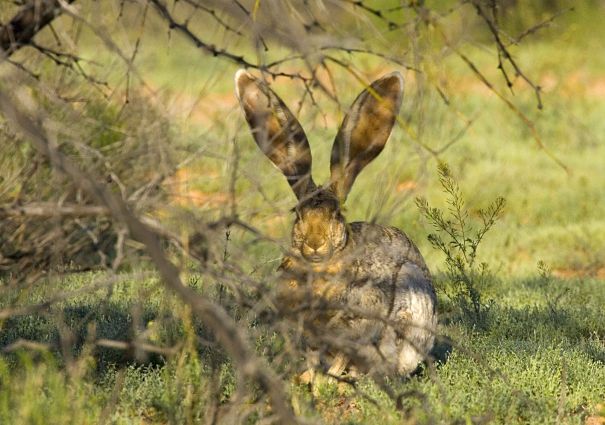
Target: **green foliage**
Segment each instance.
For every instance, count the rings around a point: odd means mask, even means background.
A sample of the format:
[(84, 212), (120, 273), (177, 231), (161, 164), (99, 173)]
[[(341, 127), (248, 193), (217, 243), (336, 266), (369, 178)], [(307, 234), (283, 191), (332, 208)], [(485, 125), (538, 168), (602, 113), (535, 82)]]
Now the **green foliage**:
[(437, 232), (428, 235), (428, 239), (433, 247), (445, 254), (446, 276), (446, 282), (445, 293), (459, 304), (465, 314), (471, 317), (478, 325), (484, 322), (484, 306), (481, 294), (481, 290), (487, 280), (492, 277), (487, 263), (476, 264), (478, 248), (487, 232), (491, 229), (502, 212), (505, 204), (504, 198), (499, 197), (486, 208), (477, 210), (477, 214), (481, 220), (479, 227), (474, 228), (470, 221), (469, 212), (465, 205), (459, 185), (453, 177), (450, 170), (446, 164), (439, 163), (439, 180), (445, 194), (448, 207), (446, 211), (430, 206), (425, 198), (416, 198), (416, 204), (421, 213), (427, 218)]
[(0, 356), (0, 423), (19, 425), (23, 424), (56, 425), (69, 423), (88, 424), (96, 424), (102, 407), (102, 398), (97, 395), (93, 382), (86, 378), (87, 370), (86, 359), (81, 359), (68, 373), (57, 366), (56, 360), (50, 355), (33, 356), (24, 352), (20, 352), (16, 363), (8, 362)]
[[(602, 319), (605, 292), (600, 280), (562, 281), (544, 271), (527, 279), (501, 278), (497, 290), (498, 300), (489, 311), (490, 326), (480, 332), (459, 322), (445, 322), (440, 330), (454, 342), (452, 353), (435, 368), (407, 380), (389, 381), (395, 394), (402, 394), (400, 411), (380, 387), (365, 377), (353, 388), (326, 381), (313, 393), (306, 387), (292, 384), (290, 389), (296, 411), (315, 422), (362, 424), (374, 423), (399, 424), (406, 420), (417, 423), (472, 421), (484, 416), (497, 423), (555, 423), (560, 414), (563, 423), (578, 423), (605, 399), (605, 323)], [(122, 274), (123, 282), (117, 283), (109, 300), (105, 291), (85, 293), (58, 306), (55, 312), (64, 318), (61, 323), (76, 333), (78, 340), (86, 340), (88, 324), (96, 323), (97, 337), (127, 339), (134, 328), (133, 308), (143, 300), (142, 323), (153, 330), (149, 335), (150, 341), (160, 346), (183, 342), (171, 359), (149, 358), (137, 360), (123, 350), (83, 348), (74, 352), (75, 367), (66, 365), (60, 351), (0, 354), (0, 423), (25, 424), (98, 423), (100, 416), (115, 424), (139, 423), (164, 424), (198, 423), (206, 420), (214, 405), (226, 405), (238, 391), (233, 366), (220, 350), (196, 343), (198, 337), (211, 338), (191, 318), (189, 312), (157, 288), (157, 281), (152, 277), (141, 279)], [(58, 338), (57, 322), (52, 315), (27, 315), (4, 323), (0, 331), (1, 345), (5, 347), (20, 338), (51, 343)], [(270, 360), (283, 349), (281, 339), (276, 334), (261, 334), (256, 350)], [(75, 290), (101, 275), (81, 274), (51, 286), (48, 290)], [(49, 296), (40, 290), (26, 295), (22, 302), (38, 302)], [(552, 313), (550, 302), (555, 302), (558, 292), (566, 295)], [(254, 423), (254, 410), (248, 418)], [(18, 418), (6, 423), (5, 418)]]

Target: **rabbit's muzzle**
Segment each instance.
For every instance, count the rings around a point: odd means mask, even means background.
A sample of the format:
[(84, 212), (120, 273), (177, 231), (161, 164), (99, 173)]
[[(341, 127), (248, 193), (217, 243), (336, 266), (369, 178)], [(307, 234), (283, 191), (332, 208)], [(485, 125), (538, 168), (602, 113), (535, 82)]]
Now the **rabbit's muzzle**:
[(306, 260), (312, 262), (320, 262), (325, 260), (331, 257), (332, 251), (330, 244), (325, 241), (316, 242), (314, 239), (310, 241), (305, 241), (302, 246), (301, 253)]

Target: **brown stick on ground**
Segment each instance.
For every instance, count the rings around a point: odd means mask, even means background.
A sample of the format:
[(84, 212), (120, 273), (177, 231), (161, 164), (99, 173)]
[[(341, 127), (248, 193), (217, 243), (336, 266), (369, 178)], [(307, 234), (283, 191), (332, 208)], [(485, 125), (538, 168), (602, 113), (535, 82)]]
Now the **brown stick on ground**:
[[(58, 0), (34, 0), (29, 2), (21, 9), (17, 13), (8, 23), (0, 26), (0, 48), (7, 57), (29, 43), (37, 33), (54, 20), (62, 11), (62, 7)], [(72, 3), (76, 0), (64, 0), (65, 3)]]

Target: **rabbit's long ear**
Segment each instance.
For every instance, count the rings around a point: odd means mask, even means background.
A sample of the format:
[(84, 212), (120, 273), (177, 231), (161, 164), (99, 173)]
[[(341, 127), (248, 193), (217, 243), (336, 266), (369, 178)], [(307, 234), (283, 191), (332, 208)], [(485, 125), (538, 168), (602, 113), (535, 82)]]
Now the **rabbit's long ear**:
[(356, 177), (367, 164), (380, 154), (384, 147), (390, 134), (402, 103), (404, 79), (399, 72), (394, 72), (375, 81), (367, 88), (361, 92), (352, 105), (349, 112), (345, 117), (337, 135), (332, 149), (330, 166), (331, 170), (331, 185), (341, 202), (345, 201)]
[(312, 157), (308, 140), (300, 124), (281, 99), (263, 82), (257, 79), (244, 70), (239, 70), (235, 76), (236, 93), (256, 143), (264, 154), (281, 170), (299, 200), (308, 193), (316, 189), (311, 176)]

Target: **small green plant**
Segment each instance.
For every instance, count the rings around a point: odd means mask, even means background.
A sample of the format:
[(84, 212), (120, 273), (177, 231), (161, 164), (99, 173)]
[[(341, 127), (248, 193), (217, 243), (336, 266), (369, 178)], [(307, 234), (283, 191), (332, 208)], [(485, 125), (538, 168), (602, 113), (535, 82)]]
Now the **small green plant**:
[(447, 296), (459, 304), (466, 315), (471, 317), (476, 324), (483, 323), (484, 306), (482, 301), (480, 289), (491, 276), (488, 266), (485, 262), (477, 264), (477, 251), (485, 235), (492, 227), (502, 212), (505, 204), (504, 198), (498, 197), (487, 208), (476, 211), (482, 220), (478, 227), (472, 225), (461, 191), (448, 166), (441, 162), (438, 167), (440, 183), (447, 197), (447, 210), (431, 207), (426, 199), (421, 197), (416, 199), (416, 205), (424, 216), (430, 221), (436, 232), (428, 235), (428, 240), (434, 248), (445, 254), (447, 284), (445, 290)]
[(539, 259), (537, 265), (539, 276), (537, 280), (537, 286), (540, 291), (543, 292), (549, 311), (549, 313), (553, 319), (563, 319), (565, 315), (564, 309), (559, 305), (569, 292), (569, 288), (565, 287), (559, 288), (554, 284), (554, 280), (551, 268), (543, 261)]

